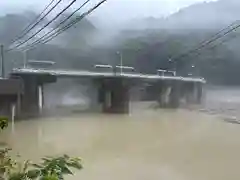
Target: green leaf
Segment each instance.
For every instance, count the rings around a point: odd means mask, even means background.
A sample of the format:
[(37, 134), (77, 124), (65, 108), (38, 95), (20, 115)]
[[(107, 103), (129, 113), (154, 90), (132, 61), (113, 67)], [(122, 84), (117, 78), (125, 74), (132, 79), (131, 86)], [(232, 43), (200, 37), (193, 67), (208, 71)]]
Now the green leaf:
[(39, 164), (31, 164), (32, 166), (39, 169), (43, 168), (43, 166)]
[(76, 162), (67, 163), (68, 166), (71, 167), (72, 167), (79, 170), (83, 168), (82, 164), (80, 162), (76, 161)]
[(71, 175), (73, 175), (72, 171), (66, 166), (62, 168), (61, 171), (62, 174)]
[(0, 117), (0, 127), (2, 130), (8, 127), (8, 118), (6, 117)]
[(35, 179), (40, 176), (41, 171), (37, 169), (33, 169), (35, 170), (30, 170), (26, 173), (28, 178), (33, 179)]
[(41, 180), (59, 180), (58, 176), (56, 175), (46, 175), (48, 176), (44, 176), (39, 179)]
[(23, 173), (13, 173), (13, 175), (12, 173), (8, 179), (9, 180), (25, 180), (26, 178), (25, 174)]
[(28, 160), (24, 162), (22, 171), (25, 173), (27, 170), (30, 164), (30, 161)]
[(41, 159), (46, 162), (50, 162), (54, 159), (50, 157), (45, 157)]

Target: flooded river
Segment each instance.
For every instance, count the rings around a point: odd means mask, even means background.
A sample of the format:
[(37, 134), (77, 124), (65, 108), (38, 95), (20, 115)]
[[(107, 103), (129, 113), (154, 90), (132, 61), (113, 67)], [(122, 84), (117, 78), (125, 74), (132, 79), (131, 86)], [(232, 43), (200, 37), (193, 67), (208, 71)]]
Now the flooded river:
[(70, 180), (77, 180), (81, 179), (90, 180), (196, 180), (239, 180), (240, 176), (239, 166), (240, 168), (240, 126), (235, 124), (228, 123), (221, 121), (218, 117), (194, 111), (184, 110), (158, 110), (140, 106), (132, 109), (131, 115), (106, 115), (94, 113), (74, 114), (59, 118), (54, 117), (28, 121), (23, 121), (15, 123), (15, 130), (13, 133), (10, 127), (1, 137), (7, 140), (11, 147), (25, 159), (32, 159), (37, 162), (41, 156), (48, 155), (60, 155), (66, 153), (73, 156), (79, 156), (83, 158), (84, 169), (76, 173), (76, 175), (68, 178)]

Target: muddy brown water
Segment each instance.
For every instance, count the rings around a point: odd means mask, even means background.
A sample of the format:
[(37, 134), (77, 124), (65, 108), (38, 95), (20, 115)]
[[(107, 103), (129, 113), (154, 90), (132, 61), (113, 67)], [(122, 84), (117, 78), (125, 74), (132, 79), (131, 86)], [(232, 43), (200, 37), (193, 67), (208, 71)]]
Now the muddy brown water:
[(83, 157), (84, 170), (77, 172), (75, 176), (66, 178), (72, 180), (86, 179), (87, 180), (178, 180), (239, 180), (240, 176), (240, 126), (219, 121), (217, 117), (197, 112), (184, 110), (156, 110), (148, 108), (138, 108), (132, 111), (131, 115), (116, 115), (92, 114), (88, 113), (82, 114), (73, 114), (66, 117), (58, 117), (46, 118), (30, 121), (22, 121), (16, 123), (14, 133), (9, 127), (0, 137), (8, 142), (15, 152), (21, 154), (23, 159), (31, 159), (37, 162), (41, 156), (66, 154)]

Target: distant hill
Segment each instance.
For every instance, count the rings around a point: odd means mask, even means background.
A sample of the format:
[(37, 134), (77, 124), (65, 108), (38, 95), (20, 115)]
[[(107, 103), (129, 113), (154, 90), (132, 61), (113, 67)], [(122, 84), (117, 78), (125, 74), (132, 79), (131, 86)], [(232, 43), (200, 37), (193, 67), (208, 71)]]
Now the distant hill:
[(126, 27), (133, 29), (158, 29), (181, 30), (190, 30), (218, 29), (227, 25), (236, 20), (240, 19), (240, 0), (220, 0), (216, 1), (198, 3), (194, 4), (185, 8), (180, 9), (179, 11), (165, 18), (150, 18), (152, 17), (136, 20), (132, 20), (128, 23)]
[[(97, 57), (93, 56), (84, 51), (85, 49), (89, 49), (88, 44), (88, 40), (95, 34), (97, 30), (93, 24), (87, 19), (83, 19), (82, 21), (67, 31), (66, 31), (52, 42), (48, 44), (44, 45), (39, 45), (36, 49), (29, 51), (29, 58), (33, 59), (44, 60), (49, 60), (57, 62), (59, 67), (89, 68), (94, 61)], [(5, 49), (16, 37), (18, 37), (22, 31), (28, 24), (34, 20), (36, 16), (35, 12), (27, 11), (20, 13), (6, 14), (0, 17), (0, 43), (5, 45)], [(8, 59), (6, 65), (10, 71), (12, 65), (14, 60), (19, 66), (23, 61), (22, 57), (23, 57), (22, 53), (13, 51), (7, 53), (6, 59)], [(44, 19), (35, 30), (37, 30), (49, 21), (49, 19)], [(56, 23), (52, 25), (52, 26), (45, 30), (45, 33), (49, 31), (51, 27), (52, 28), (56, 27)], [(35, 33), (31, 31), (24, 39)], [(61, 19), (58, 20), (61, 21)]]
[[(198, 3), (182, 9), (175, 13), (165, 18), (147, 18), (131, 21), (124, 27), (126, 27), (119, 38), (124, 40), (122, 47), (122, 51), (127, 62), (130, 66), (134, 66), (138, 70), (143, 72), (154, 73), (158, 67), (159, 68), (168, 69), (173, 67), (169, 60), (189, 51), (198, 46), (200, 42), (207, 39), (220, 30), (228, 26), (237, 20), (240, 20), (240, 0), (220, 0), (218, 1)], [(196, 53), (192, 53), (176, 60), (177, 71), (184, 76), (191, 72), (206, 78), (209, 82), (223, 84), (240, 84), (240, 80), (236, 77), (240, 77), (240, 53), (239, 49), (240, 37), (240, 28), (238, 30), (204, 48)], [(197, 69), (192, 69), (192, 64), (194, 64)], [(222, 43), (222, 40), (227, 42)]]
[(215, 29), (224, 26), (228, 25), (232, 22), (236, 20), (240, 19), (240, 1), (238, 0), (220, 0), (218, 1), (199, 3), (193, 5), (182, 9), (176, 13), (166, 18), (164, 27), (166, 28), (175, 29)]

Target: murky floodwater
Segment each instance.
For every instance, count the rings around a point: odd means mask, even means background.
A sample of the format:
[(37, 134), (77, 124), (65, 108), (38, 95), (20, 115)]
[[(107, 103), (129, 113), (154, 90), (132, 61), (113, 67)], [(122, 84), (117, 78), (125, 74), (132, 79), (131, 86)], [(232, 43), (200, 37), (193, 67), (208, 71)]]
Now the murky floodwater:
[(26, 159), (30, 158), (36, 161), (43, 155), (54, 155), (67, 153), (73, 156), (79, 156), (83, 158), (84, 165), (84, 169), (68, 179), (107, 180), (192, 180), (239, 180), (240, 176), (240, 158), (239, 154), (240, 150), (240, 126), (226, 123), (215, 118), (215, 117), (196, 112), (191, 112), (184, 110), (156, 110), (145, 108), (139, 108), (128, 116), (123, 116), (96, 114), (74, 114), (70, 117), (38, 119), (40, 120), (18, 122), (15, 126), (15, 133), (11, 134), (11, 129), (7, 130), (2, 137), (7, 140), (13, 149), (18, 152)]

